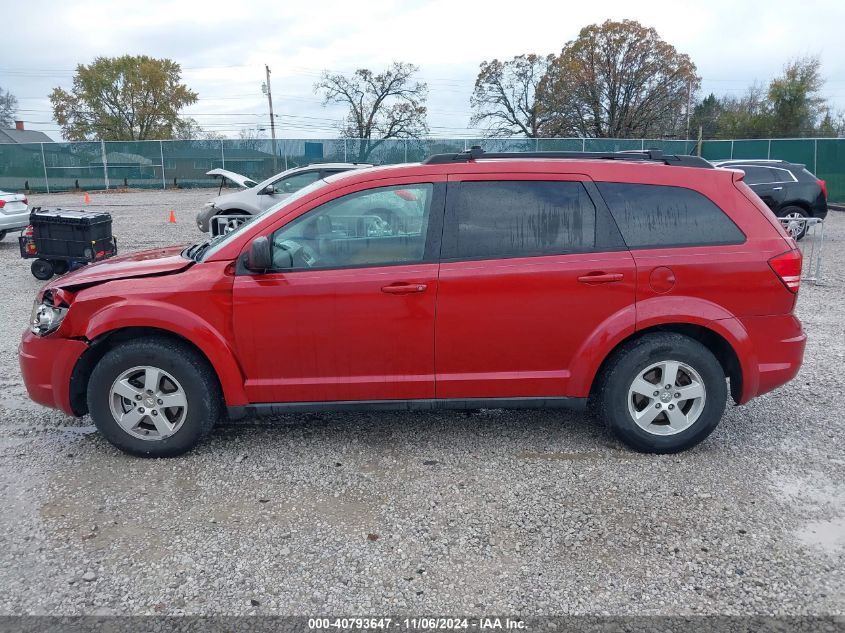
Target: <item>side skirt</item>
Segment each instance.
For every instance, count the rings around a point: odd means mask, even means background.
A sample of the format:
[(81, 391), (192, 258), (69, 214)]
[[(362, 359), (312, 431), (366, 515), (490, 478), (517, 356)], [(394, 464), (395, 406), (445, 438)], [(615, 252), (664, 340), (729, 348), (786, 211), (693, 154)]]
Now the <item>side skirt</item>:
[(526, 398), (493, 398), (447, 399), (393, 400), (365, 401), (336, 401), (277, 403), (261, 403), (244, 406), (227, 406), (229, 419), (235, 420), (250, 416), (260, 416), (307, 412), (399, 411), (465, 410), (470, 409), (570, 409), (580, 411), (586, 410), (587, 398), (557, 397), (550, 398), (536, 397)]

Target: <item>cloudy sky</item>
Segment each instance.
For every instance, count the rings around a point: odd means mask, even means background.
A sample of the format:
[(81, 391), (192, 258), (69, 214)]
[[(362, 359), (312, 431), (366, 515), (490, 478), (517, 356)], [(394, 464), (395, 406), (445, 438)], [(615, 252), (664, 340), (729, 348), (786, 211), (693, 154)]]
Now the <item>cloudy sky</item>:
[(411, 62), (421, 67), (419, 77), (429, 84), (429, 122), (433, 136), (470, 136), (468, 102), (480, 62), (494, 58), (505, 59), (524, 53), (556, 53), (587, 24), (630, 17), (656, 29), (662, 37), (694, 60), (703, 79), (703, 93), (740, 94), (754, 81), (765, 83), (778, 72), (789, 57), (820, 54), (826, 82), (823, 93), (840, 110), (845, 110), (845, 4), (842, 0), (764, 1), (709, 0), (705, 2), (606, 0), (599, 2), (468, 0), (355, 0), (202, 2), (145, 0), (97, 2), (90, 1), (0, 0), (5, 32), (0, 62), (0, 86), (19, 97), (19, 118), (59, 140), (60, 134), (46, 97), (54, 86), (70, 88), (75, 65), (102, 55), (142, 54), (171, 58), (182, 66), (184, 81), (199, 94), (199, 102), (184, 111), (206, 128), (234, 138), (242, 128), (267, 127), (267, 99), (261, 94), (265, 63), (271, 68), (275, 112), (280, 115), (276, 136), (306, 138), (335, 137), (342, 107), (323, 107), (312, 89), (322, 70), (349, 71), (362, 67), (379, 70), (393, 61)]

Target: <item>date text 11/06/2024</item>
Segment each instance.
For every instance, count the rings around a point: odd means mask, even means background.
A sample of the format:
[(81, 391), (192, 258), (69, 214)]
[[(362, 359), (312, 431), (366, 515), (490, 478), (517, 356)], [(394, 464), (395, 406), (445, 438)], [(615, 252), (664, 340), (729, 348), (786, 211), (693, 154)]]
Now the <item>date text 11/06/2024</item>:
[(523, 620), (507, 618), (492, 617), (470, 618), (425, 617), (396, 619), (384, 617), (376, 618), (360, 617), (356, 618), (308, 618), (308, 628), (314, 630), (346, 630), (350, 629), (365, 630), (371, 630), (398, 628), (409, 630), (456, 630), (460, 629), (499, 630), (524, 630), (528, 627)]

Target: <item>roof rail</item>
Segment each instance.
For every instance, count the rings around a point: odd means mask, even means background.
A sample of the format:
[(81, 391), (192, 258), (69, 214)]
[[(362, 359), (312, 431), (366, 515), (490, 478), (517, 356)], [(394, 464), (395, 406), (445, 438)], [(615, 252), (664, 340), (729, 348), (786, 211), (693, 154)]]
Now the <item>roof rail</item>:
[(463, 152), (451, 154), (435, 154), (424, 160), (422, 164), (437, 164), (464, 163), (479, 159), (592, 159), (658, 162), (667, 165), (691, 167), (713, 168), (712, 164), (706, 160), (697, 156), (666, 154), (656, 149), (615, 152), (544, 151), (528, 152), (485, 152), (481, 147), (476, 145)]

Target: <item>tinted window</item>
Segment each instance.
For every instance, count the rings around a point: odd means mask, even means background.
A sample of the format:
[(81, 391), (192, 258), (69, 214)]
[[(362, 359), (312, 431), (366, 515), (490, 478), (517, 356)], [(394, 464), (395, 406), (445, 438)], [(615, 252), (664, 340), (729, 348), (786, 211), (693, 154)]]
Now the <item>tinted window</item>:
[(595, 242), (596, 210), (582, 184), (578, 182), (532, 181), (482, 181), (461, 183), (456, 189), (455, 198), (450, 200), (449, 216), (444, 237), (444, 256), (455, 258), (498, 258), (556, 254), (593, 249)]
[(771, 169), (765, 167), (751, 166), (732, 166), (731, 169), (739, 169), (745, 173), (744, 182), (749, 185), (771, 183), (777, 180), (774, 173)]
[(744, 242), (745, 236), (727, 215), (704, 195), (692, 190), (678, 187), (621, 183), (596, 183), (601, 194), (606, 201), (629, 248), (652, 248), (699, 245), (736, 244)]
[(432, 200), (433, 188), (432, 184), (415, 184), (365, 190), (337, 198), (314, 209), (275, 232), (272, 239), (274, 269), (301, 269), (380, 265), (395, 263), (415, 263), (423, 260), (428, 222)]
[(796, 180), (790, 171), (782, 168), (770, 168), (773, 178), (772, 182), (777, 182), (786, 183), (793, 182)]

